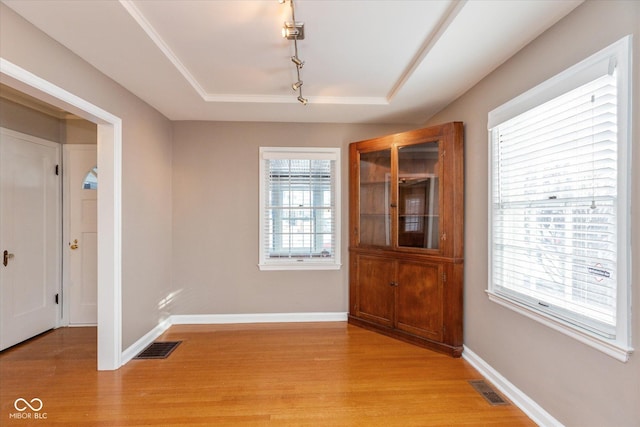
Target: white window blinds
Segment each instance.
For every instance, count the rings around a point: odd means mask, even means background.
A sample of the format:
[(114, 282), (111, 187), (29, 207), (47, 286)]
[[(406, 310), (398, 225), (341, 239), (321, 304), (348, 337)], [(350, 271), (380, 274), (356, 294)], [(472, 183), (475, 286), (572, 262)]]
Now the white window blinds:
[(606, 75), (497, 126), (494, 130), (494, 150), (497, 155), (494, 170), (497, 190), (494, 194), (494, 284), (498, 290), (514, 291), (525, 297), (533, 297), (534, 303), (558, 312), (608, 335), (614, 334), (616, 310), (616, 170), (617, 158), (616, 127), (616, 75)]
[(333, 149), (327, 150), (263, 149), (261, 157), (262, 166), (261, 189), (261, 268), (270, 265), (276, 268), (318, 268), (335, 266), (339, 263), (337, 202), (338, 190), (338, 153)]
[[(611, 342), (626, 344), (628, 337), (620, 337), (620, 321), (626, 322), (625, 310), (628, 303), (621, 288), (627, 286), (626, 267), (627, 254), (626, 235), (620, 235), (621, 223), (627, 222), (626, 177), (626, 161), (621, 161), (619, 134), (620, 89), (616, 55), (610, 55), (593, 62), (591, 69), (580, 64), (580, 84), (523, 112), (521, 104), (513, 110), (518, 114), (509, 113), (509, 108), (500, 107), (497, 114), (489, 116), (491, 147), (490, 270), (489, 292)], [(534, 96), (527, 94), (520, 99), (541, 98), (539, 89)], [(584, 82), (585, 70), (590, 72), (590, 81)]]

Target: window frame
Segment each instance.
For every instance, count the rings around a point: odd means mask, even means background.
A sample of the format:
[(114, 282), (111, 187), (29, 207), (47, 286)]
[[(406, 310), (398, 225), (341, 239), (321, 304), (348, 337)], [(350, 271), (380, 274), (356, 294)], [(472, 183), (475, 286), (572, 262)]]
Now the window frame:
[[(341, 149), (334, 147), (259, 147), (259, 259), (258, 266), (260, 270), (339, 270), (341, 266), (341, 162)], [(268, 218), (266, 218), (267, 202), (266, 192), (268, 187), (266, 172), (266, 160), (274, 158), (293, 160), (330, 160), (336, 163), (333, 169), (334, 176), (332, 180), (333, 184), (334, 215), (333, 226), (334, 257), (325, 258), (321, 257), (299, 258), (269, 258), (265, 248), (266, 229)]]
[[(488, 115), (488, 139), (489, 143), (488, 168), (488, 286), (486, 291), (490, 300), (508, 308), (592, 347), (625, 363), (633, 351), (631, 344), (631, 200), (631, 74), (631, 36), (627, 36), (526, 92), (491, 111)], [(617, 255), (618, 279), (616, 289), (616, 316), (615, 337), (608, 338), (557, 316), (543, 307), (538, 307), (499, 289), (493, 282), (494, 270), (493, 256), (494, 242), (493, 230), (494, 218), (494, 192), (493, 165), (495, 153), (493, 147), (493, 128), (562, 94), (570, 91), (589, 81), (592, 70), (597, 64), (607, 60), (615, 61), (617, 76), (617, 186)]]

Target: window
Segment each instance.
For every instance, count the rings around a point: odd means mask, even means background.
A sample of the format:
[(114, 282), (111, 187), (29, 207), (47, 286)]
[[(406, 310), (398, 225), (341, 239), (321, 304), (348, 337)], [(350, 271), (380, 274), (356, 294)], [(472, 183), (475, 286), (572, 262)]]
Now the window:
[(419, 195), (415, 197), (409, 197), (404, 200), (405, 203), (404, 212), (406, 215), (404, 225), (404, 231), (407, 232), (418, 232), (418, 233), (423, 231), (423, 223), (421, 219), (424, 215), (423, 209), (424, 203), (423, 197)]
[(629, 219), (630, 213), (629, 119), (629, 41), (624, 39), (506, 104), (489, 113), (490, 157), (490, 224), (489, 295), (491, 299), (595, 347), (625, 362), (630, 352), (630, 263)]
[(91, 169), (87, 174), (84, 179), (82, 185), (82, 189), (95, 190), (97, 190), (98, 184), (98, 175), (97, 166)]
[(340, 195), (340, 148), (272, 148), (260, 147), (260, 253), (259, 268), (265, 270), (340, 269), (340, 211), (339, 207)]

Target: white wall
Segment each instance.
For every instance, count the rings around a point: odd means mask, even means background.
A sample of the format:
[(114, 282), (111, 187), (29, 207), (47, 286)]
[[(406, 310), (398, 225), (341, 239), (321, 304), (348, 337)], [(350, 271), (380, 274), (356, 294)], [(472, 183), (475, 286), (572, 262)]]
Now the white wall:
[(157, 325), (167, 314), (158, 304), (170, 293), (171, 270), (171, 124), (166, 118), (74, 54), (44, 34), (4, 5), (0, 3), (0, 55), (7, 60), (122, 119), (123, 127), (122, 218), (123, 235), (122, 242), (123, 253), (122, 270), (122, 347), (126, 348)]
[[(488, 157), (487, 112), (623, 37), (628, 34), (634, 35), (634, 98), (633, 135), (632, 241), (640, 242), (640, 109), (640, 1), (587, 1), (456, 101), (428, 122), (432, 123), (459, 120), (465, 121), (466, 196), (465, 247), (465, 344), (563, 424), (582, 427), (595, 426), (640, 426), (640, 362), (638, 354), (633, 354), (627, 363), (622, 363), (589, 347), (489, 301), (485, 292), (487, 285), (487, 223), (488, 219), (487, 172)], [(633, 252), (632, 265), (635, 269), (632, 282), (633, 304), (633, 343), (640, 348), (640, 250), (636, 247)]]
[[(347, 143), (405, 130), (406, 126), (265, 123), (174, 122), (174, 142), (173, 195), (174, 289), (177, 293), (173, 309), (175, 314), (229, 314), (319, 312), (346, 312), (348, 308), (348, 167)], [(297, 146), (342, 147), (342, 270), (335, 271), (259, 271), (257, 266), (259, 242), (258, 216), (259, 146)]]

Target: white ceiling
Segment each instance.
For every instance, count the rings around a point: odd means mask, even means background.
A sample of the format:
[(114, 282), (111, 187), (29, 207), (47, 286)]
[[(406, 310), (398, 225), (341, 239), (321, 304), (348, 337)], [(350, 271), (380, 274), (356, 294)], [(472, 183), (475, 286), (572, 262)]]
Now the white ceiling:
[(296, 79), (294, 65), (289, 59), (293, 52), (293, 43), (281, 37), (282, 22), (290, 20), (290, 3), (281, 4), (275, 0), (2, 0), (6, 5), (172, 120), (421, 123), (450, 103), (528, 43), (580, 4), (583, 0), (461, 0), (295, 0), (296, 21), (305, 22), (305, 39), (298, 42), (299, 56), (306, 63), (302, 70), (303, 92), (310, 104), (303, 106), (290, 86)]

